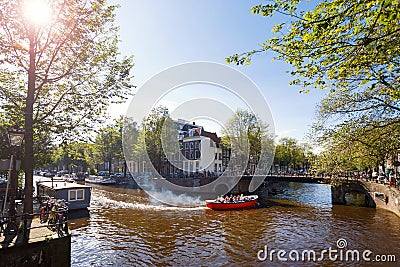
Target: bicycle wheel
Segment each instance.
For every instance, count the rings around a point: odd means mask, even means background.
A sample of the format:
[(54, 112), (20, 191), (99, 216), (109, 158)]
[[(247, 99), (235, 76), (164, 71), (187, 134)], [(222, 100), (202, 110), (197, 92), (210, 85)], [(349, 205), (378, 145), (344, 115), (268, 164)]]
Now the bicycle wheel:
[(62, 215), (60, 215), (62, 216), (58, 215), (57, 226), (56, 224), (56, 229), (58, 236), (59, 237), (63, 237), (64, 235), (62, 227), (63, 224), (62, 219), (63, 219)]
[(46, 212), (46, 208), (45, 207), (41, 207), (40, 210), (40, 223), (45, 223), (48, 219), (48, 212)]
[(55, 230), (55, 228), (56, 218), (52, 215), (50, 217), (49, 215), (48, 223), (48, 227), (47, 225), (48, 229), (49, 229), (53, 231)]
[(4, 231), (5, 235), (16, 235), (18, 231), (18, 227), (16, 223), (14, 222), (9, 222), (8, 221), (7, 226)]

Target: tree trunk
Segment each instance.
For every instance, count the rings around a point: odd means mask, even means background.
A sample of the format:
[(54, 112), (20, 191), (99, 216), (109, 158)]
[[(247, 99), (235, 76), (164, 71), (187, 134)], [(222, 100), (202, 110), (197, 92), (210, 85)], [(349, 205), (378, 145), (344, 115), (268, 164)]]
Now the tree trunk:
[(28, 88), (26, 100), (25, 117), (25, 191), (24, 212), (29, 213), (33, 213), (33, 173), (34, 163), (33, 140), (33, 110), (35, 87), (35, 74), (36, 70), (35, 61), (35, 38), (33, 32), (35, 31), (31, 31), (29, 38), (30, 42), (30, 48), (29, 52), (30, 56), (30, 63), (28, 73)]

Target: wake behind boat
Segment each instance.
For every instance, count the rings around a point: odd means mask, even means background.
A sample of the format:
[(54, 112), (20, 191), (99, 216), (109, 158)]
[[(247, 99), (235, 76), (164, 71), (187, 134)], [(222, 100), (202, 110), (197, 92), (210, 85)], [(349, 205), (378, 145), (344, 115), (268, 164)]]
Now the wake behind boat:
[(227, 198), (220, 197), (214, 200), (206, 200), (206, 207), (207, 207), (214, 210), (225, 210), (240, 209), (244, 209), (254, 207), (257, 203), (258, 195), (248, 195), (250, 196), (230, 197), (225, 197)]
[(116, 184), (116, 179), (111, 177), (97, 176), (90, 176), (84, 180), (88, 183), (99, 184), (108, 185), (112, 184)]

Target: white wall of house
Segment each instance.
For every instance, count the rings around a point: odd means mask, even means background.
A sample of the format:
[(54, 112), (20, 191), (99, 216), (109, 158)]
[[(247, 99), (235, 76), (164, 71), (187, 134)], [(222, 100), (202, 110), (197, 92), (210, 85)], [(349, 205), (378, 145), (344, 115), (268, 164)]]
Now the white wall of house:
[(202, 136), (193, 136), (195, 137), (184, 138), (184, 143), (192, 141), (200, 141), (200, 158), (195, 160), (185, 159), (183, 161), (183, 169), (186, 173), (193, 172), (220, 172), (222, 169), (222, 148), (217, 148), (215, 142), (208, 137)]

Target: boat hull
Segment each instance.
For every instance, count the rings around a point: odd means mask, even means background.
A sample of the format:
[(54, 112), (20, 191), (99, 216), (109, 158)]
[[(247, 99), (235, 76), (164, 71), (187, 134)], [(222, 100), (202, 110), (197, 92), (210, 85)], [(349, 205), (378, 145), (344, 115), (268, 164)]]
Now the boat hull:
[(229, 210), (242, 209), (253, 208), (257, 203), (258, 196), (250, 196), (251, 198), (251, 200), (239, 202), (235, 202), (231, 203), (230, 202), (226, 203), (218, 202), (214, 200), (207, 200), (206, 203), (206, 207), (207, 207), (214, 210)]
[(85, 178), (85, 182), (94, 184), (109, 185), (116, 184), (116, 180), (113, 178), (99, 178), (91, 177), (86, 179)]

